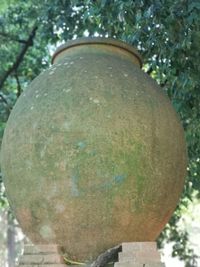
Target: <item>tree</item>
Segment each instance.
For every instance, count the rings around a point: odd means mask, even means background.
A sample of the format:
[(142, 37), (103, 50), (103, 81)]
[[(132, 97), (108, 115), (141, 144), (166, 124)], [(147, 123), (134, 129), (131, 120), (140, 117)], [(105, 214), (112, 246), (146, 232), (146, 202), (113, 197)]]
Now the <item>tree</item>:
[[(50, 64), (50, 54), (53, 48), (63, 42), (76, 37), (100, 35), (120, 39), (136, 47), (142, 55), (144, 60), (144, 70), (157, 81), (170, 98), (173, 105), (179, 114), (185, 131), (188, 148), (188, 173), (182, 198), (173, 216), (158, 240), (160, 245), (165, 241), (174, 241), (173, 255), (178, 256), (185, 261), (185, 267), (195, 266), (195, 256), (188, 243), (188, 233), (178, 228), (177, 224), (181, 217), (182, 212), (192, 200), (195, 192), (195, 198), (200, 198), (200, 127), (199, 123), (200, 113), (199, 73), (200, 69), (198, 59), (200, 55), (199, 45), (200, 41), (200, 4), (198, 0), (134, 0), (98, 0), (94, 1), (90, 0), (70, 0), (47, 0), (42, 1), (36, 0), (2, 1), (0, 8), (0, 57), (1, 61), (0, 70), (0, 128), (1, 138), (9, 114), (17, 98), (25, 88), (28, 83)], [(4, 195), (0, 202), (5, 204)]]

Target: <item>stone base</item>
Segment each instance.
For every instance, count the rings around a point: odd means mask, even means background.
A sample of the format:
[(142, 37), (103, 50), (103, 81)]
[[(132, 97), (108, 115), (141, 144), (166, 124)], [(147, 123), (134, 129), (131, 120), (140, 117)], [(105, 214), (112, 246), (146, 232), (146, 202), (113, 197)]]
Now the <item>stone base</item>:
[(160, 253), (158, 252), (156, 242), (133, 242), (131, 243), (122, 243), (122, 250), (123, 251), (118, 254), (118, 262), (114, 264), (114, 267), (165, 267), (165, 263), (161, 263)]
[(63, 258), (62, 253), (59, 246), (55, 245), (39, 245), (35, 246), (31, 245), (25, 245), (24, 248), (24, 253), (20, 258), (19, 263), (19, 267), (66, 267), (66, 265)]
[[(122, 251), (118, 255), (118, 262), (114, 263), (114, 267), (165, 267), (165, 263), (161, 263), (160, 253), (158, 252), (156, 242), (132, 242), (130, 243), (122, 243)], [(19, 263), (19, 267), (65, 267), (67, 266), (62, 255), (60, 247), (56, 245), (39, 245), (35, 246), (31, 245), (24, 245), (24, 253), (21, 257)], [(75, 267), (75, 265), (72, 266)]]

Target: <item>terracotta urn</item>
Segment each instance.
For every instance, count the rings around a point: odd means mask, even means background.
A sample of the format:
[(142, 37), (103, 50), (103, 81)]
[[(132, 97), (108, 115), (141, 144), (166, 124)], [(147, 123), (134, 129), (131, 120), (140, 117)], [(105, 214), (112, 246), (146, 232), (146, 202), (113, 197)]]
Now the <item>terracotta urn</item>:
[(8, 197), (12, 208), (25, 234), (36, 244), (56, 243), (62, 246), (70, 258), (80, 261), (89, 261), (105, 250), (122, 242), (145, 241), (154, 241), (170, 218), (176, 206), (183, 187), (186, 170), (186, 149), (183, 130), (179, 120), (168, 98), (151, 78), (141, 70), (141, 57), (135, 49), (123, 42), (104, 38), (87, 38), (68, 42), (54, 53), (52, 67), (40, 74), (29, 86), (19, 98), (9, 118), (3, 139), (1, 161), (3, 177)]

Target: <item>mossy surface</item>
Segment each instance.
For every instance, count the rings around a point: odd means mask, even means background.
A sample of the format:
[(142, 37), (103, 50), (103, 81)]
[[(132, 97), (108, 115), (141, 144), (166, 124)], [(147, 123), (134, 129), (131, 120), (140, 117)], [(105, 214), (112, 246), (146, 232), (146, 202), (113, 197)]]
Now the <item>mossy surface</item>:
[(121, 56), (111, 54), (91, 53), (78, 50), (75, 54), (66, 56), (48, 70), (37, 77), (19, 99), (9, 119), (6, 129), (2, 147), (2, 170), (7, 192), (13, 209), (25, 233), (36, 243), (57, 243), (63, 245), (70, 257), (81, 261), (90, 260), (106, 249), (121, 242), (136, 241), (150, 241), (155, 240), (174, 210), (183, 187), (186, 164), (185, 147), (183, 132), (177, 117), (168, 100), (154, 82), (135, 65)]

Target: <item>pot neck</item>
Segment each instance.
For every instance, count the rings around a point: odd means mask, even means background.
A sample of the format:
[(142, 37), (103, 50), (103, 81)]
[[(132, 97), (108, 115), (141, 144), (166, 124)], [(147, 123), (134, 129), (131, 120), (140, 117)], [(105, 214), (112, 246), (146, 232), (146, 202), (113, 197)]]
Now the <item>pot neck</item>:
[(59, 47), (58, 48), (55, 52), (52, 58), (52, 64), (59, 63), (63, 58), (67, 56), (80, 55), (84, 53), (92, 53), (111, 54), (118, 55), (118, 56), (126, 59), (137, 65), (138, 67), (142, 67), (142, 60), (140, 54), (131, 46), (121, 41), (115, 40), (116, 39), (104, 38), (82, 38), (76, 40), (70, 41)]

